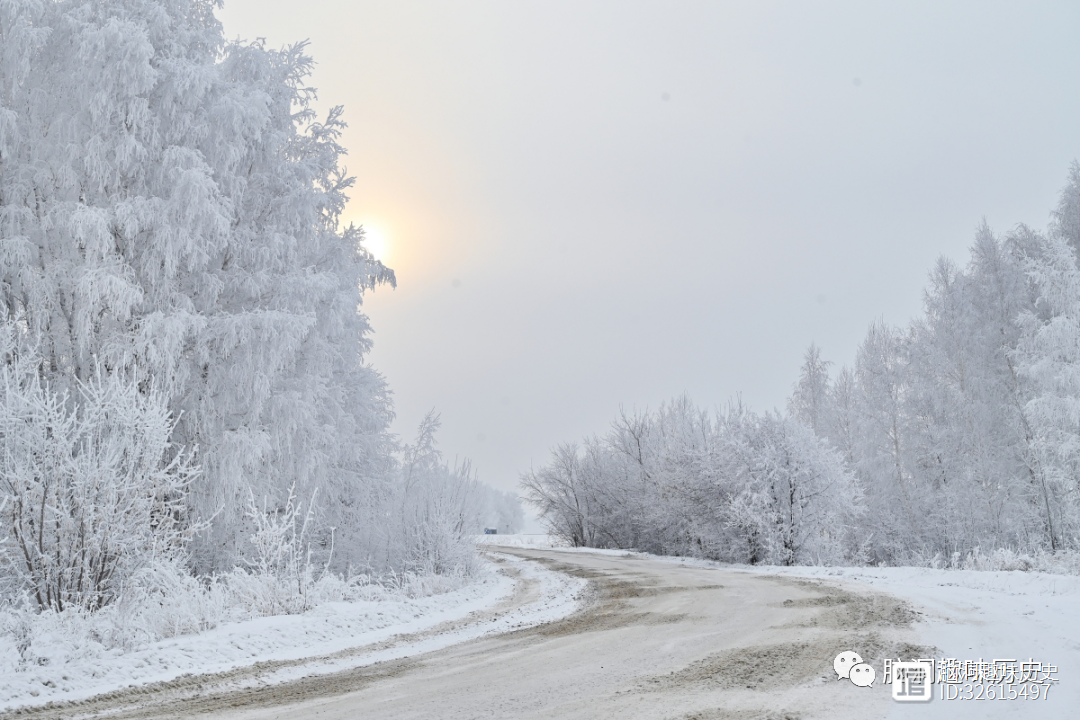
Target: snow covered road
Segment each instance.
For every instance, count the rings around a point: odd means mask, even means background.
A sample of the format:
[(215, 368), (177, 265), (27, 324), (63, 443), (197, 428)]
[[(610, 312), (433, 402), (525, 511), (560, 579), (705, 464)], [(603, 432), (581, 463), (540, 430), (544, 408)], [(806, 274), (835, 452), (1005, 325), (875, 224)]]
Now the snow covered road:
[(447, 718), (657, 718), (800, 717), (859, 718), (884, 716), (892, 704), (883, 693), (830, 679), (832, 659), (839, 650), (858, 645), (867, 656), (912, 652), (908, 642), (915, 634), (904, 625), (915, 616), (904, 605), (878, 593), (851, 594), (813, 580), (764, 577), (742, 571), (688, 566), (639, 555), (510, 548), (504, 551), (536, 560), (551, 568), (591, 579), (593, 602), (585, 611), (550, 625), (458, 645), (426, 656), (392, 674), (357, 684), (357, 690), (341, 697), (321, 698), (290, 707), (237, 708), (217, 716), (225, 718)]
[(328, 675), (302, 678), (273, 686), (185, 699), (112, 717), (186, 717), (200, 712), (216, 718), (478, 718), (629, 718), (828, 717), (833, 719), (883, 717), (892, 705), (885, 693), (830, 679), (832, 656), (855, 645), (869, 658), (922, 651), (909, 643), (915, 633), (905, 625), (916, 616), (904, 604), (874, 592), (856, 594), (813, 580), (765, 577), (743, 571), (686, 566), (643, 556), (504, 547), (504, 551), (590, 581), (591, 601), (585, 609), (560, 621), (471, 640), (431, 652)]
[[(393, 718), (654, 718), (662, 720), (783, 720), (891, 718), (1072, 718), (1077, 707), (1073, 668), (1077, 647), (1068, 628), (1038, 629), (1076, 606), (1076, 578), (895, 568), (852, 569), (804, 568), (741, 569), (633, 553), (490, 545), (486, 548), (527, 581), (491, 615), (363, 652), (195, 680), (19, 717), (79, 717), (154, 718), (203, 716), (231, 720)], [(861, 688), (835, 678), (832, 659), (843, 650), (855, 650), (880, 671), (884, 658), (992, 656), (1003, 650), (1058, 663), (1060, 680), (1048, 700), (987, 702), (942, 701), (904, 706), (892, 701), (888, 685)], [(567, 617), (575, 586), (554, 587), (551, 577), (588, 579), (584, 606)], [(1003, 623), (1035, 600), (1042, 607), (1009, 630)], [(1030, 648), (1015, 643), (1030, 634)]]

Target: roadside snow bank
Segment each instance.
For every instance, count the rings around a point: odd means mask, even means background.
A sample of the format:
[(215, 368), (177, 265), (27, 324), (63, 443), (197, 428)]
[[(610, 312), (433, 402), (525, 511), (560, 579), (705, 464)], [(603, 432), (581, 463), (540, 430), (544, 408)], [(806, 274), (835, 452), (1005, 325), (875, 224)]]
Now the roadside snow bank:
[(537, 563), (516, 556), (489, 553), (500, 561), (512, 566), (520, 581), (514, 592), (524, 594), (519, 598), (510, 598), (499, 607), (489, 606), (490, 610), (446, 627), (436, 628), (430, 633), (385, 647), (375, 648), (369, 652), (343, 657), (320, 657), (303, 664), (280, 669), (232, 686), (238, 688), (286, 681), (316, 674), (329, 674), (349, 669), (435, 651), (456, 644), (490, 635), (531, 627), (558, 620), (571, 614), (581, 607), (587, 584), (586, 580), (550, 570)]
[[(141, 685), (171, 681), (188, 674), (203, 675), (221, 673), (267, 661), (303, 661), (226, 681), (226, 688), (278, 682), (318, 673), (328, 673), (434, 650), (477, 637), (556, 620), (578, 609), (586, 581), (545, 569), (537, 564), (507, 555), (499, 560), (511, 566), (518, 579), (496, 570), (493, 562), (475, 582), (450, 592), (418, 598), (388, 591), (373, 599), (324, 603), (302, 614), (267, 617), (223, 624), (203, 632), (173, 637), (132, 650), (108, 649), (81, 630), (73, 633), (62, 616), (53, 616), (54, 627), (39, 627), (31, 642), (8, 633), (0, 637), (0, 710), (77, 700)], [(525, 584), (529, 587), (528, 597), (517, 603), (511, 602)], [(19, 662), (27, 653), (38, 659), (35, 663)], [(18, 648), (19, 642), (30, 642), (30, 647)]]
[[(416, 598), (386, 590), (374, 599), (323, 603), (301, 614), (273, 616), (223, 624), (203, 632), (169, 638), (132, 650), (107, 648), (77, 624), (87, 619), (53, 615), (39, 618), (33, 635), (22, 641), (29, 645), (20, 652), (18, 635), (0, 635), (0, 708), (6, 709), (29, 704), (37, 705), (54, 700), (75, 700), (136, 685), (172, 680), (184, 674), (221, 672), (267, 660), (293, 660), (378, 642), (397, 634), (417, 632), (494, 605), (513, 591), (515, 581), (501, 574), (487, 573), (478, 581), (451, 592)], [(32, 664), (21, 660), (23, 656), (33, 657)]]

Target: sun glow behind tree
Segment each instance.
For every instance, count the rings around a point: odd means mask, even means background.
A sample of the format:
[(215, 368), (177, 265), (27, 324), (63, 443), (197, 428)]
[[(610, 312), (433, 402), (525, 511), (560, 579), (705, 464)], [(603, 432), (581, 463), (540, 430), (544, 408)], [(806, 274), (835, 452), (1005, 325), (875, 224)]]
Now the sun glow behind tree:
[(378, 224), (368, 222), (362, 224), (363, 234), (363, 246), (371, 255), (374, 258), (380, 262), (389, 263), (394, 247), (390, 239), (390, 235)]
[[(31, 501), (58, 530), (53, 543), (19, 546), (35, 556), (22, 565), (44, 568), (47, 553), (97, 557), (88, 565), (121, 575), (89, 593), (71, 594), (92, 610), (115, 596), (139, 562), (113, 563), (114, 547), (137, 552), (185, 540), (169, 560), (201, 573), (250, 568), (268, 526), (285, 538), (290, 530), (279, 518), (303, 521), (308, 550), (332, 569), (455, 571), (472, 561), (464, 536), (475, 529), (480, 490), (468, 471), (448, 467), (432, 454), (412, 496), (400, 481), (399, 443), (387, 431), (393, 412), (386, 382), (366, 361), (372, 331), (361, 307), (364, 293), (397, 280), (372, 251), (387, 253), (387, 244), (374, 229), (365, 245), (359, 226), (342, 221), (351, 179), (341, 165), (342, 107), (315, 114), (307, 81), (313, 63), (301, 43), (275, 50), (260, 43), (226, 43), (211, 0), (105, 0), (98, 2), (16, 0), (0, 5), (0, 309), (11, 398), (4, 409), (67, 426), (68, 471), (51, 474), (28, 460), (16, 462), (0, 494), (0, 545), (42, 530), (42, 521), (23, 512)], [(130, 524), (97, 522), (89, 536), (76, 516), (87, 508), (49, 500), (87, 487), (146, 510)], [(419, 533), (396, 522), (408, 507), (437, 507), (439, 522)], [(79, 474), (80, 442), (101, 444), (94, 485)], [(23, 457), (10, 443), (47, 443), (49, 430), (0, 435), (10, 459)], [(14, 597), (38, 580), (12, 571), (0, 591)], [(112, 430), (121, 421), (155, 430), (150, 442)], [(62, 584), (83, 572), (74, 561), (55, 573)], [(133, 537), (104, 543), (107, 534), (131, 532)], [(113, 455), (140, 459), (134, 470)]]

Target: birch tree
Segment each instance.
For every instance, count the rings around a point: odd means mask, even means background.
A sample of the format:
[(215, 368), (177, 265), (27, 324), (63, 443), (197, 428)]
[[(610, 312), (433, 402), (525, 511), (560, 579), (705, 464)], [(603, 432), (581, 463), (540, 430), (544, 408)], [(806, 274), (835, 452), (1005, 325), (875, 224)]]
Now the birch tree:
[(317, 119), (311, 107), (315, 92), (304, 84), (312, 66), (302, 43), (274, 51), (261, 43), (225, 44), (212, 0), (102, 0), (98, 2), (11, 0), (0, 7), (0, 319), (32, 335), (42, 354), (41, 380), (54, 392), (74, 395), (96, 373), (128, 375), (144, 391), (153, 384), (164, 396), (175, 425), (172, 442), (195, 450), (202, 473), (190, 492), (191, 516), (212, 521), (194, 549), (200, 570), (226, 569), (244, 552), (248, 530), (244, 510), (249, 492), (282, 506), (292, 486), (304, 498), (320, 488), (322, 533), (358, 528), (388, 471), (390, 398), (382, 378), (362, 360), (370, 347), (368, 320), (357, 310), (364, 292), (395, 277), (363, 248), (363, 231), (339, 223), (351, 180), (340, 165), (343, 116), (340, 107)]

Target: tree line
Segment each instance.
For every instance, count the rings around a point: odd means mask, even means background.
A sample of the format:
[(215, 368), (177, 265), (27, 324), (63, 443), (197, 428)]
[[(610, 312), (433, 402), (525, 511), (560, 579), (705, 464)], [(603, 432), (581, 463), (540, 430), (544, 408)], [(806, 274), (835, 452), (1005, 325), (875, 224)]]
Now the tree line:
[(500, 518), (508, 529), (520, 520), (506, 497), (479, 484), (469, 468), (447, 466), (434, 447), (435, 417), (427, 418), (414, 445), (403, 445), (388, 431), (394, 411), (386, 381), (366, 361), (372, 333), (361, 307), (364, 292), (396, 283), (394, 272), (365, 250), (363, 229), (341, 222), (351, 179), (343, 166), (341, 107), (317, 117), (308, 80), (313, 64), (302, 43), (276, 50), (261, 42), (225, 42), (214, 0), (13, 0), (0, 7), (0, 494), (0, 607), (27, 602), (39, 609), (100, 609), (143, 580), (170, 572), (203, 576), (284, 565), (264, 554), (290, 538), (305, 545), (288, 551), (325, 570), (384, 574), (460, 572), (470, 565), (469, 535)]
[(1080, 165), (1074, 164), (1048, 229), (1040, 231), (1021, 225), (1001, 235), (979, 226), (965, 267), (941, 258), (930, 274), (921, 315), (904, 327), (872, 323), (851, 364), (835, 370), (814, 344), (807, 351), (784, 416), (755, 414), (738, 404), (709, 415), (683, 397), (652, 412), (621, 414), (607, 434), (557, 448), (546, 466), (522, 476), (523, 487), (553, 531), (576, 545), (635, 548), (750, 563), (949, 563), (978, 552), (1060, 553), (1080, 548)]

